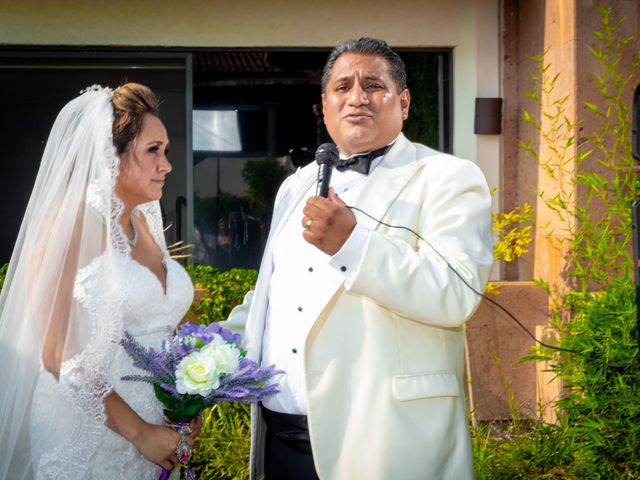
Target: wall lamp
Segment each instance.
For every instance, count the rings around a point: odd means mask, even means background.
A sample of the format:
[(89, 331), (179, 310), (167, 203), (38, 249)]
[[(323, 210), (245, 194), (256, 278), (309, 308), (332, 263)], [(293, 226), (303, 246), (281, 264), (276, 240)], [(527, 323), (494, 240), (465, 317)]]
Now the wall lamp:
[(475, 98), (475, 104), (474, 127), (474, 134), (501, 134), (502, 130), (502, 98)]

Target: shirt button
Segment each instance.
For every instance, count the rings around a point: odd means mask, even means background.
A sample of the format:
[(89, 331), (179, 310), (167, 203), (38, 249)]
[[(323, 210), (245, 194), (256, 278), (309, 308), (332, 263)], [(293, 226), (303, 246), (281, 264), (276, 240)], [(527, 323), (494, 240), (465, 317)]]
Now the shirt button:
[(296, 354), (297, 353), (297, 349), (296, 348), (292, 348), (292, 353)]
[(341, 268), (340, 266), (340, 270), (343, 272), (344, 272), (348, 269), (347, 268), (346, 266), (342, 266)]
[(299, 306), (298, 309), (299, 312), (302, 312), (303, 310), (303, 308)]

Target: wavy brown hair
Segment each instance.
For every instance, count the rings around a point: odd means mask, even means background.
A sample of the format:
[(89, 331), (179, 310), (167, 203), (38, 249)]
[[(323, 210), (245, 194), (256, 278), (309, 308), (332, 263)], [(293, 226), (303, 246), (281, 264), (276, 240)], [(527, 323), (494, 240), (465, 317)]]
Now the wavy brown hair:
[(159, 116), (159, 100), (155, 93), (147, 86), (137, 83), (126, 83), (117, 88), (113, 93), (112, 100), (114, 111), (114, 120), (112, 128), (113, 143), (119, 155), (125, 153), (130, 147), (139, 134), (142, 127), (143, 119), (146, 114), (151, 114), (155, 116)]

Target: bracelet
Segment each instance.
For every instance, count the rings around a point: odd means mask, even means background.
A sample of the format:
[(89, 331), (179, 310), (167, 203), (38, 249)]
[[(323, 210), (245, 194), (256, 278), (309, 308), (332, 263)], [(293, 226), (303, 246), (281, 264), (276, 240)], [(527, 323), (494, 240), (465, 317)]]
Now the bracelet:
[(191, 431), (189, 424), (181, 425), (177, 431), (181, 436), (180, 440), (177, 445), (175, 452), (179, 462), (184, 465), (188, 464), (191, 458), (192, 454), (192, 449), (190, 445), (186, 442), (186, 439), (192, 431)]

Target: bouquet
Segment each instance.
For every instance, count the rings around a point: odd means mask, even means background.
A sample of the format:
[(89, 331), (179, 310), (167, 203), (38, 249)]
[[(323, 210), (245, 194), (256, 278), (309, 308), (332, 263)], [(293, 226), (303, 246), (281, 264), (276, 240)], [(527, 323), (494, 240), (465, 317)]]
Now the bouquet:
[[(247, 358), (240, 345), (241, 337), (215, 323), (200, 325), (185, 323), (178, 329), (177, 333), (164, 340), (159, 350), (144, 347), (127, 331), (120, 343), (138, 368), (146, 371), (149, 375), (129, 375), (122, 377), (123, 380), (140, 381), (152, 384), (157, 397), (164, 406), (164, 414), (181, 436), (176, 452), (182, 478), (191, 480), (197, 478), (190, 466), (191, 449), (184, 439), (192, 432), (188, 424), (204, 408), (223, 401), (255, 403), (278, 392), (278, 385), (269, 381), (283, 372), (276, 370), (275, 366), (261, 367), (255, 362)], [(163, 470), (160, 480), (168, 479), (168, 471)]]

